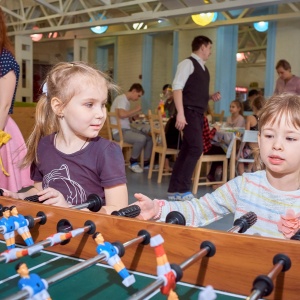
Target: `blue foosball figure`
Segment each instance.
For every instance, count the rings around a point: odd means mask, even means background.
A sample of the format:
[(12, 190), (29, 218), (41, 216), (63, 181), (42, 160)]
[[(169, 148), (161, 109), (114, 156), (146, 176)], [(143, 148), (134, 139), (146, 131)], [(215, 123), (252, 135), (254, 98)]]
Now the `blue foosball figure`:
[(7, 249), (11, 249), (15, 248), (15, 226), (14, 222), (11, 218), (10, 208), (8, 207), (3, 207), (2, 213), (3, 211), (3, 216), (0, 221), (0, 225), (1, 233), (3, 233), (7, 248)]
[(19, 214), (16, 206), (11, 206), (10, 209), (11, 216), (10, 218), (14, 221), (15, 229), (22, 237), (27, 246), (30, 246), (34, 244), (31, 234), (28, 227), (29, 222), (28, 221), (23, 215)]
[(93, 238), (97, 244), (96, 250), (98, 254), (105, 254), (106, 258), (106, 262), (118, 272), (118, 273), (123, 279), (122, 283), (127, 287), (131, 285), (135, 282), (135, 278), (132, 274), (131, 276), (123, 263), (120, 258), (115, 247), (110, 243), (109, 242), (105, 242), (103, 237), (101, 233), (97, 232), (93, 235)]
[(26, 299), (35, 300), (51, 300), (51, 298), (47, 290), (48, 288), (48, 284), (46, 280), (41, 278), (40, 277), (39, 275), (35, 274), (29, 274), (29, 271), (27, 265), (23, 262), (21, 262), (17, 264), (15, 268), (17, 272), (20, 276), (21, 278), (18, 283), (18, 286), (20, 290), (26, 290), (29, 294), (29, 298)]

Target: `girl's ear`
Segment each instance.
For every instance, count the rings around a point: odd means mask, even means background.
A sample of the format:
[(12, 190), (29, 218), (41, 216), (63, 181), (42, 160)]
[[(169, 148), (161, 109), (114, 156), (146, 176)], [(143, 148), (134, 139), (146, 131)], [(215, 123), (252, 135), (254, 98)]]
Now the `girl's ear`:
[(63, 117), (63, 104), (61, 100), (59, 98), (55, 97), (51, 99), (51, 106), (54, 113), (59, 117)]

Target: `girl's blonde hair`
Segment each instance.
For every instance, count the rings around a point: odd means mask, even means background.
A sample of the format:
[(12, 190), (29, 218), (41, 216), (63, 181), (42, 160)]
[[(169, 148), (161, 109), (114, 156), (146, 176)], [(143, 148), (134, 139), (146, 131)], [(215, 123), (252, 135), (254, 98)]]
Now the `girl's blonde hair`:
[[(293, 125), (295, 128), (300, 129), (300, 96), (293, 94), (284, 93), (280, 95), (274, 95), (267, 101), (258, 114), (258, 130), (260, 134), (262, 129), (266, 124), (272, 125), (276, 122), (279, 123), (284, 114), (286, 117), (286, 121), (288, 125)], [(257, 169), (265, 169), (265, 164), (260, 160), (259, 150), (254, 151), (255, 162)]]
[(61, 109), (65, 107), (78, 91), (77, 85), (71, 82), (79, 78), (84, 79), (88, 78), (89, 82), (99, 83), (99, 79), (104, 80), (109, 93), (113, 90), (118, 91), (118, 87), (112, 81), (108, 75), (83, 62), (60, 62), (53, 67), (49, 72), (44, 82), (43, 94), (40, 97), (36, 107), (35, 120), (35, 125), (33, 130), (26, 143), (28, 151), (22, 163), (23, 167), (31, 165), (32, 162), (38, 162), (37, 155), (37, 149), (40, 139), (43, 137), (60, 130), (59, 117), (52, 109), (51, 100), (55, 97), (61, 100), (62, 104)]
[(244, 108), (242, 102), (238, 100), (233, 100), (232, 102), (231, 100), (231, 105), (232, 103), (236, 104), (237, 107), (240, 108), (239, 114), (243, 116), (243, 112)]

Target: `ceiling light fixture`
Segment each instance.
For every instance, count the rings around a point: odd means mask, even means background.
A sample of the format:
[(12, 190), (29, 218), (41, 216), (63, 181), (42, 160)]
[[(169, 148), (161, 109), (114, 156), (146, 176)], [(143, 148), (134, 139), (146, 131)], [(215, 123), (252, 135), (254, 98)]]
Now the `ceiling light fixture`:
[[(95, 33), (97, 34), (101, 34), (107, 31), (108, 27), (107, 25), (103, 26), (98, 25), (100, 26), (91, 27), (90, 30)], [(107, 19), (104, 15), (100, 14), (98, 14), (98, 16), (94, 19), (99, 20), (105, 20)], [(94, 20), (90, 19), (90, 23), (91, 22)]]
[(259, 22), (253, 24), (253, 25), (256, 30), (260, 32), (264, 32), (268, 30), (268, 22), (261, 21)]
[(217, 19), (217, 13), (213, 13), (210, 12), (206, 13), (202, 13), (194, 15), (192, 15), (192, 19), (196, 24), (201, 26), (205, 26), (213, 22)]

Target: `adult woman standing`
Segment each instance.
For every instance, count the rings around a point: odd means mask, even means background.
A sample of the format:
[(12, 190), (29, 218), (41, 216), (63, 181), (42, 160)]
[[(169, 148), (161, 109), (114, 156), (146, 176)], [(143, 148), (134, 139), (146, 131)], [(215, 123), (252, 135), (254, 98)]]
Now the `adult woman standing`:
[(291, 66), (289, 62), (283, 59), (282, 59), (277, 62), (276, 66), (276, 70), (279, 76), (279, 77), (276, 82), (276, 86), (274, 92), (274, 94), (281, 94), (286, 92), (295, 94), (300, 95), (300, 77), (294, 76), (291, 72)]
[(4, 15), (0, 7), (0, 177), (1, 187), (17, 192), (19, 190), (24, 187), (32, 185), (29, 174), (29, 169), (22, 169), (18, 166), (26, 153), (26, 146), (22, 135), (18, 127), (9, 115), (13, 113), (13, 108), (18, 81), (19, 75), (19, 66), (14, 57), (14, 51), (7, 34)]

